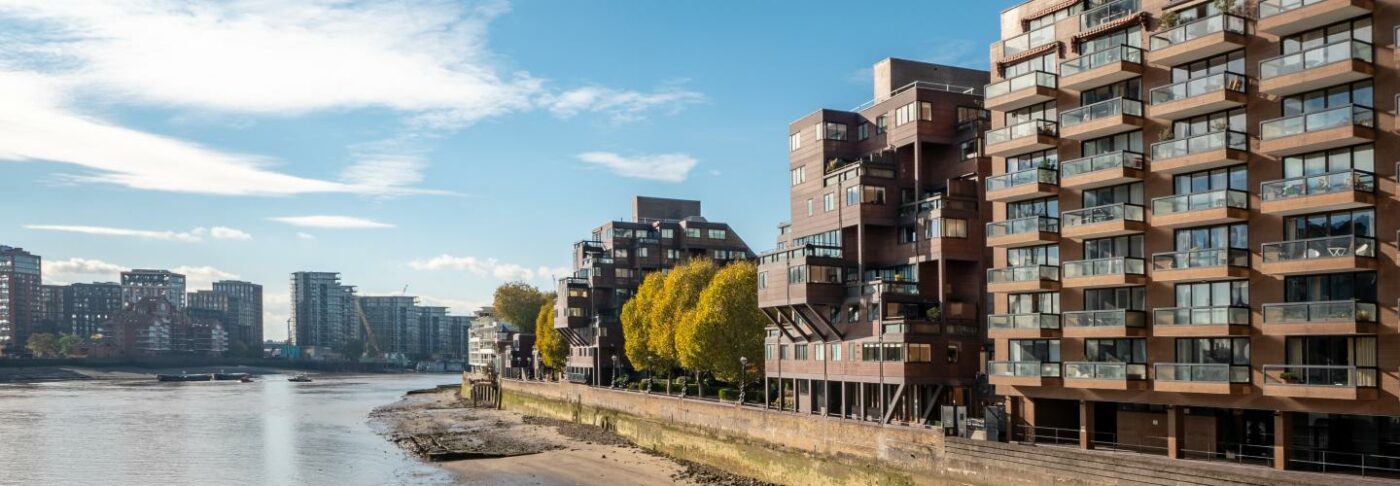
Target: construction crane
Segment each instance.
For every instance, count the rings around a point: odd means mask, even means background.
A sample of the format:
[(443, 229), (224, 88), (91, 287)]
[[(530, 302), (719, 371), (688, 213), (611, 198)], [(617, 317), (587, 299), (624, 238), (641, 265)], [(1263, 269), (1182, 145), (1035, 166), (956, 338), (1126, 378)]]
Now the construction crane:
[(368, 340), (368, 344), (374, 356), (379, 356), (381, 352), (374, 334), (362, 308), (360, 301), (357, 297), (354, 301), (355, 310), (362, 325)]

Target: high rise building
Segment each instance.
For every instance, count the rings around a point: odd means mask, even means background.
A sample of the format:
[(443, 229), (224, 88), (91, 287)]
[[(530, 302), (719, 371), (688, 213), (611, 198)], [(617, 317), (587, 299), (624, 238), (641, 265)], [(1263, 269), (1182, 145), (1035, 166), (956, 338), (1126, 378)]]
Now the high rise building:
[(263, 341), (264, 326), (263, 301), (263, 289), (261, 285), (243, 281), (226, 280), (212, 282), (212, 291), (237, 298), (237, 306), (232, 310), (233, 328), (228, 330), (231, 341), (235, 340), (242, 341), (251, 352), (261, 354), (261, 348)]
[(985, 193), (994, 206), (986, 243), (996, 250), (987, 278), (994, 308), (987, 324), (996, 349), (987, 369), (1018, 439), (1036, 441), (1055, 435), (1074, 437), (1081, 447), (1132, 447), (1174, 457), (1228, 458), (1291, 469), (1340, 470), (1400, 454), (1393, 437), (1400, 429), (1400, 362), (1396, 278), (1394, 161), (1382, 155), (1397, 152), (1395, 57), (1400, 0), (1089, 1), (1032, 0), (1001, 13), (1001, 40), (990, 47), (994, 82), (984, 89), (994, 129), (986, 134), (986, 152), (994, 158)]
[(75, 283), (65, 287), (64, 306), (69, 332), (85, 339), (91, 339), (93, 336), (107, 332), (100, 326), (122, 310), (122, 286), (117, 283)]
[(121, 273), (121, 282), (123, 293), (123, 306), (130, 305), (150, 297), (164, 298), (179, 308), (183, 308), (186, 303), (186, 279), (184, 275), (164, 270), (135, 269)]
[[(412, 296), (361, 296), (356, 299), (372, 332), (374, 343), (378, 348), (380, 353), (415, 355), (417, 345), (416, 334), (410, 335), (411, 328), (416, 328), (418, 324), (416, 308), (417, 298)], [(371, 353), (369, 338), (366, 337), (366, 350)]]
[(41, 257), (27, 252), (21, 248), (0, 245), (0, 355), (22, 354), (28, 338), (32, 331), (40, 309), (41, 285)]
[(764, 393), (771, 408), (880, 422), (933, 423), (940, 405), (975, 405), (982, 336), (985, 213), (979, 203), (978, 183), (991, 161), (982, 155), (980, 135), (987, 128), (980, 89), (990, 79), (987, 72), (898, 59), (884, 59), (874, 66), (874, 100), (850, 110), (819, 109), (789, 125), (790, 223), (781, 224), (776, 249), (759, 256), (758, 304), (770, 321), (765, 347), (764, 366)]
[(40, 291), (39, 306), (36, 313), (34, 332), (39, 332), (55, 334), (72, 334), (68, 319), (65, 318), (65, 314), (67, 286), (59, 285), (41, 285)]
[(446, 318), (448, 333), (448, 338), (447, 345), (443, 353), (446, 358), (460, 360), (466, 360), (468, 355), (469, 334), (474, 320), (471, 316), (449, 315)]
[(415, 328), (417, 344), (417, 355), (424, 357), (436, 357), (441, 355), (448, 336), (442, 332), (446, 330), (445, 323), (447, 312), (447, 307), (423, 306), (416, 306), (415, 310), (416, 324)]
[[(566, 375), (571, 381), (598, 384), (606, 377), (613, 376), (613, 362), (626, 367), (619, 313), (626, 301), (630, 299), (646, 274), (667, 269), (693, 258), (708, 258), (720, 263), (753, 258), (753, 254), (741, 238), (725, 223), (711, 222), (702, 217), (700, 201), (637, 196), (633, 199), (631, 220), (608, 222), (596, 228), (589, 239), (574, 244), (573, 275), (559, 280), (555, 328), (570, 346)], [(534, 323), (510, 323), (531, 330)]]
[(314, 357), (318, 354), (337, 352), (348, 340), (358, 338), (358, 319), (354, 312), (355, 288), (341, 284), (339, 272), (294, 272), (291, 277), (290, 287), (291, 299), (291, 342), (302, 349), (302, 353)]

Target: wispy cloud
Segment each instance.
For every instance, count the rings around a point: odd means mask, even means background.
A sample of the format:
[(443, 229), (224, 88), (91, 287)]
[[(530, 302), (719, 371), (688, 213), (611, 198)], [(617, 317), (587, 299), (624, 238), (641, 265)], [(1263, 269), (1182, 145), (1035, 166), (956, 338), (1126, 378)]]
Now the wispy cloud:
[(296, 237), (301, 240), (314, 240), (317, 238), (313, 235), (305, 232), (297, 232)]
[(472, 256), (456, 256), (448, 254), (444, 254), (431, 258), (414, 260), (408, 263), (412, 269), (430, 271), (447, 270), (464, 271), (482, 276), (490, 275), (501, 280), (545, 280), (566, 275), (570, 271), (564, 267), (554, 267), (540, 266), (533, 269), (522, 265), (511, 263), (505, 263), (493, 258), (480, 258)]
[(702, 103), (707, 99), (701, 93), (678, 87), (668, 87), (649, 92), (642, 92), (627, 90), (619, 90), (598, 86), (587, 86), (569, 90), (546, 98), (543, 103), (551, 112), (558, 116), (568, 118), (583, 112), (598, 112), (608, 114), (614, 121), (623, 122), (642, 119), (648, 111), (659, 110), (669, 113), (675, 113), (690, 105)]
[(698, 163), (694, 158), (684, 154), (666, 154), (625, 156), (610, 152), (586, 152), (576, 155), (578, 159), (588, 164), (607, 169), (619, 176), (667, 182), (682, 182), (688, 177), (689, 173)]
[(42, 231), (55, 231), (104, 236), (139, 238), (143, 239), (188, 242), (201, 242), (207, 237), (217, 239), (248, 240), (252, 239), (251, 235), (241, 230), (219, 226), (208, 228), (201, 227), (186, 231), (150, 230), (100, 226), (70, 225), (24, 225), (26, 229)]
[(67, 284), (92, 281), (115, 282), (119, 280), (120, 272), (127, 271), (128, 267), (95, 259), (75, 258), (63, 260), (44, 259), (41, 264), (45, 283)]
[(269, 219), (275, 221), (299, 227), (330, 229), (363, 229), (392, 228), (394, 225), (363, 218), (347, 216), (327, 215), (309, 215), (307, 216), (297, 216), (275, 217)]
[(232, 273), (210, 266), (181, 266), (171, 269), (171, 271), (186, 276), (186, 288), (191, 291), (212, 288), (212, 282), (220, 280), (239, 279), (239, 275)]

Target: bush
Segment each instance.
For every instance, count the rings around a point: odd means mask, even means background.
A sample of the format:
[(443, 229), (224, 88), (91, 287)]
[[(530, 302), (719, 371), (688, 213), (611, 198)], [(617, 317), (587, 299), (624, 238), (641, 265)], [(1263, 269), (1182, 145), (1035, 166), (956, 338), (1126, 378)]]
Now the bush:
[(720, 400), (727, 401), (737, 401), (739, 398), (739, 394), (738, 390), (733, 389), (729, 388), (720, 388), (718, 391), (718, 396)]

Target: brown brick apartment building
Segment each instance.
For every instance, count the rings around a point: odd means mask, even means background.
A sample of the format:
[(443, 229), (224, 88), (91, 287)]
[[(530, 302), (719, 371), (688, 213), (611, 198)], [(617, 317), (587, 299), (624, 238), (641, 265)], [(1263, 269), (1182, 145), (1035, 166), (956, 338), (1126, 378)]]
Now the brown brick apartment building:
[(937, 404), (967, 404), (979, 369), (985, 248), (983, 231), (986, 220), (979, 206), (978, 175), (990, 169), (978, 140), (986, 125), (980, 88), (989, 80), (987, 72), (887, 58), (874, 66), (874, 101), (850, 111), (820, 109), (790, 124), (791, 223), (782, 224), (776, 250), (760, 255), (759, 304), (771, 322), (765, 348), (765, 391), (769, 406), (790, 411), (884, 422), (928, 423), (938, 413)]
[(1240, 460), (1291, 469), (1400, 469), (1400, 337), (1397, 333), (1396, 198), (1396, 39), (1400, 0), (1165, 1), (1161, 0), (1071, 1), (1033, 0), (1001, 13), (1001, 41), (991, 45), (992, 83), (984, 88), (992, 125), (984, 149), (993, 159), (984, 190), (993, 208), (986, 239), (994, 254), (986, 279), (993, 307), (987, 327), (996, 349), (987, 369), (1019, 439), (1148, 451), (1173, 457)]
[(692, 258), (708, 258), (720, 263), (754, 258), (754, 254), (739, 236), (725, 223), (708, 221), (701, 215), (701, 201), (636, 196), (632, 201), (632, 220), (607, 222), (593, 230), (591, 238), (574, 244), (573, 275), (559, 280), (555, 327), (570, 346), (566, 373), (570, 381), (599, 385), (609, 383), (617, 375), (630, 367), (623, 349), (624, 340), (619, 319), (621, 309), (648, 273), (667, 270)]

